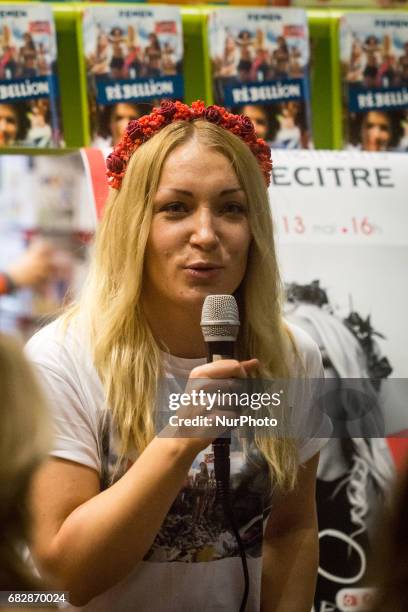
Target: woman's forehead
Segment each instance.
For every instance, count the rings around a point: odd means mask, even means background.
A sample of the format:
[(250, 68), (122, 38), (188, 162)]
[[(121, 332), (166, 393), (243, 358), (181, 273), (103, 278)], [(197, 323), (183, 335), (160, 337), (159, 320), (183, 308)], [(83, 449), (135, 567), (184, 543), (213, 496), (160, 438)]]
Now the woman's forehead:
[(201, 142), (195, 140), (191, 140), (173, 150), (168, 156), (164, 163), (161, 174), (160, 185), (165, 184), (180, 183), (195, 181), (199, 181), (205, 183), (217, 182), (223, 180), (229, 183), (234, 183), (239, 186), (238, 179), (230, 160), (220, 152), (209, 146)]

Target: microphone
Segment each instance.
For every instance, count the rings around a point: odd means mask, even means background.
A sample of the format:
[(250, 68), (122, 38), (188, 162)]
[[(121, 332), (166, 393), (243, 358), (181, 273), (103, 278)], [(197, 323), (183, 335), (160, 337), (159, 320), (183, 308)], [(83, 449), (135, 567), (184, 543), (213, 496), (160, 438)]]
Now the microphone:
[[(222, 359), (230, 359), (235, 357), (235, 345), (237, 338), (240, 324), (236, 299), (231, 295), (210, 295), (205, 298), (202, 310), (201, 323), (202, 330), (208, 353), (207, 362), (212, 362)], [(230, 475), (230, 449), (231, 437), (228, 433), (225, 437), (218, 438), (213, 441), (214, 463), (214, 472), (216, 484), (216, 498), (222, 505), (225, 517), (229, 524), (237, 542), (242, 564), (244, 580), (244, 590), (239, 611), (245, 612), (249, 593), (249, 574), (245, 548), (238, 529), (231, 504), (229, 487)]]
[(208, 355), (208, 363), (221, 359), (228, 359), (234, 357), (235, 349), (235, 344), (238, 334), (240, 324), (237, 304), (235, 298), (231, 295), (210, 295), (205, 298), (202, 310), (201, 325), (204, 338), (207, 345)]
[[(207, 362), (212, 362), (222, 359), (229, 359), (234, 358), (236, 341), (240, 325), (237, 304), (235, 298), (231, 295), (210, 295), (205, 298), (202, 310), (201, 326), (208, 353)], [(213, 441), (214, 463), (214, 472), (216, 484), (217, 497), (224, 504), (229, 492), (230, 462), (230, 435)]]

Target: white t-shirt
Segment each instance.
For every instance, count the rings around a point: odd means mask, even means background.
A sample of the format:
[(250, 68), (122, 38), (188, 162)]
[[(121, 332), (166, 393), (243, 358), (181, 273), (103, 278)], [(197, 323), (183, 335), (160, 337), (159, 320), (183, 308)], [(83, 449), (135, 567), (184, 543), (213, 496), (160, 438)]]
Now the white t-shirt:
[[(215, 488), (212, 447), (208, 447), (197, 456), (192, 465), (181, 490), (174, 502), (151, 548), (145, 557), (123, 581), (91, 601), (84, 609), (103, 612), (124, 612), (138, 610), (145, 612), (233, 612), (239, 609), (243, 591), (242, 568), (235, 539), (224, 523), (215, 504)], [(102, 488), (108, 482), (110, 470), (115, 460), (115, 435), (102, 427), (105, 401), (104, 389), (94, 366), (84, 338), (75, 324), (71, 324), (65, 334), (57, 320), (42, 329), (29, 340), (26, 349), (29, 359), (35, 364), (46, 392), (55, 423), (55, 446), (51, 455), (88, 466), (99, 472)], [(231, 495), (235, 518), (245, 545), (250, 575), (250, 593), (247, 612), (257, 612), (260, 607), (263, 523), (273, 508), (268, 467), (258, 452), (252, 449), (246, 455), (234, 435), (231, 447)], [(311, 419), (299, 411), (308, 403), (309, 379), (322, 378), (323, 372), (319, 349), (312, 339), (300, 328), (290, 325), (306, 372), (306, 382), (296, 388), (301, 400), (296, 402), (300, 432), (307, 417), (309, 427), (308, 438), (299, 437), (299, 462), (304, 463), (320, 450), (331, 431), (329, 419), (320, 414)], [(163, 354), (167, 378), (176, 385), (179, 378), (187, 378), (193, 368), (204, 363), (204, 359), (185, 359)], [(295, 375), (304, 376), (299, 370)]]

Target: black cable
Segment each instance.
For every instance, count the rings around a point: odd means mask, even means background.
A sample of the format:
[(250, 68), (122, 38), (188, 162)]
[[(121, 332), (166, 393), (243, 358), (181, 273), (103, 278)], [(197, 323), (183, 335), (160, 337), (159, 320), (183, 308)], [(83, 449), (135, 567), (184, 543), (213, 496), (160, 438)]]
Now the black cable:
[(216, 439), (213, 446), (214, 450), (214, 466), (216, 485), (216, 501), (221, 502), (225, 517), (227, 518), (233, 534), (237, 542), (243, 570), (244, 580), (244, 591), (240, 607), (239, 612), (245, 612), (249, 594), (249, 574), (245, 548), (237, 527), (232, 508), (231, 503), (229, 483), (230, 475), (230, 463), (229, 452), (230, 438)]
[(244, 578), (244, 591), (240, 607), (239, 612), (245, 612), (247, 602), (249, 594), (249, 575), (246, 554), (245, 548), (237, 527), (231, 506), (229, 494), (224, 507), (224, 512), (228, 517), (231, 527), (233, 533), (236, 539), (238, 545), (242, 566)]

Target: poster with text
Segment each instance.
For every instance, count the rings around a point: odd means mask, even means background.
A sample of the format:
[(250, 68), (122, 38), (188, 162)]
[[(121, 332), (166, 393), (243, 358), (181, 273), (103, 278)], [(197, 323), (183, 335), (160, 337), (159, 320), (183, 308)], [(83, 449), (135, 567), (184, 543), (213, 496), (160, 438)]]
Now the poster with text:
[(217, 9), (210, 13), (208, 20), (209, 47), (212, 67), (214, 97), (215, 103), (228, 107), (234, 112), (245, 114), (253, 121), (258, 136), (263, 138), (277, 148), (290, 149), (309, 148), (311, 144), (309, 62), (309, 41), (306, 14), (302, 9), (268, 8), (245, 8)]
[(48, 147), (58, 147), (63, 145), (58, 90), (57, 61), (57, 50), (54, 20), (51, 7), (43, 4), (2, 4), (0, 10), (0, 147), (18, 146), (43, 148)]
[(152, 6), (91, 6), (86, 8), (83, 15), (83, 43), (87, 74), (88, 101), (90, 109), (92, 144), (101, 148), (114, 146), (119, 141), (128, 122), (150, 112), (152, 107), (164, 99), (183, 99), (184, 89), (182, 72), (183, 62), (183, 44), (181, 14), (179, 8), (167, 6)]
[[(270, 199), (276, 226), (279, 261), (287, 293), (285, 316), (292, 323), (301, 327), (311, 335), (321, 350), (326, 377), (336, 380), (336, 392), (330, 405), (330, 414), (336, 433), (321, 451), (318, 471), (317, 498), (319, 525), (320, 559), (314, 612), (366, 611), (373, 598), (373, 585), (367, 580), (367, 569), (376, 532), (375, 526), (379, 513), (390, 498), (389, 491), (395, 476), (395, 467), (388, 436), (407, 429), (408, 415), (406, 401), (408, 325), (406, 315), (408, 250), (406, 193), (408, 188), (407, 155), (395, 153), (273, 151), (274, 165)], [(344, 393), (346, 379), (359, 378), (364, 392), (351, 404)], [(368, 413), (377, 430), (367, 433), (356, 425), (360, 413)]]
[(343, 93), (344, 148), (370, 151), (408, 151), (408, 17), (406, 13), (348, 13), (341, 18), (339, 27)]

